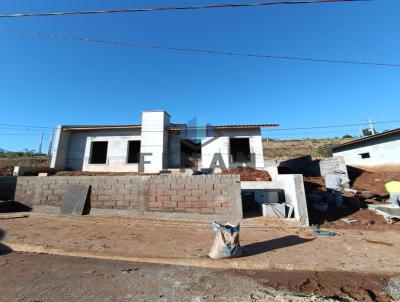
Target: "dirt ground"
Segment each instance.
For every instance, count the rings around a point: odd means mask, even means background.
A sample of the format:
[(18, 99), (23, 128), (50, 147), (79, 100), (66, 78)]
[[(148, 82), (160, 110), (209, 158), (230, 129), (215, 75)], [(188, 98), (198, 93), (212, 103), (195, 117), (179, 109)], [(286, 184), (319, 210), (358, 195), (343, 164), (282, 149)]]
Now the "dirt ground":
[(236, 174), (240, 175), (241, 182), (242, 181), (271, 181), (271, 177), (267, 171), (264, 171), (255, 169), (248, 167), (239, 167), (235, 168), (232, 168), (228, 169), (221, 174), (223, 174), (227, 175)]
[(197, 302), (216, 301), (226, 302), (291, 301), (303, 302), (310, 301), (376, 301), (381, 302), (392, 301), (385, 291), (388, 276), (321, 273), (264, 272), (229, 270), (222, 270), (150, 264), (56, 256), (41, 254), (13, 253), (0, 256), (0, 282), (1, 290), (0, 301), (126, 301), (158, 301), (162, 302), (189, 301)]
[[(394, 177), (400, 180), (400, 174), (388, 172), (369, 172), (354, 168), (349, 167), (349, 176), (351, 180), (351, 187), (365, 193), (352, 194), (354, 193), (344, 193), (344, 204), (348, 207), (343, 209), (338, 209), (333, 206), (329, 206), (328, 211), (324, 213), (320, 213), (315, 211), (309, 207), (309, 212), (311, 219), (311, 224), (317, 224), (325, 228), (355, 229), (374, 230), (400, 230), (400, 222), (390, 225), (385, 221), (383, 217), (368, 210), (368, 204), (384, 204), (389, 197), (384, 187), (386, 179), (390, 177)], [(325, 191), (325, 182), (323, 177), (304, 177), (306, 193), (310, 193), (314, 190)], [(349, 224), (339, 219), (348, 218), (357, 220), (357, 222)], [(354, 207), (355, 201), (359, 206)]]
[(14, 166), (38, 167), (49, 167), (50, 163), (50, 157), (44, 156), (42, 157), (34, 157), (12, 158), (0, 158), (0, 176), (12, 176), (14, 168)]

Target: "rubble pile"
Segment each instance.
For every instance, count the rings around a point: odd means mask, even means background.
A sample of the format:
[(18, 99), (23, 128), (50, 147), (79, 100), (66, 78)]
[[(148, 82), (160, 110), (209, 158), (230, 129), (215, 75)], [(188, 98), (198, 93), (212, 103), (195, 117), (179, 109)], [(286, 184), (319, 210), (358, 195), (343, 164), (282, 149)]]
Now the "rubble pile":
[(271, 177), (267, 171), (258, 170), (253, 168), (247, 167), (235, 167), (237, 168), (232, 168), (228, 169), (221, 174), (228, 175), (236, 174), (240, 175), (241, 182), (242, 181), (271, 181)]

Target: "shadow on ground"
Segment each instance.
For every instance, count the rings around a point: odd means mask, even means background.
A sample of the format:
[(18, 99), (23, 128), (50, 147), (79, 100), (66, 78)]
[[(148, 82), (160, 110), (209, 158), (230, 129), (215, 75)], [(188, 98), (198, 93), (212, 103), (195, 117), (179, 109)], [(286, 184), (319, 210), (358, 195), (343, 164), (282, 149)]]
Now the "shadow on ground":
[[(0, 242), (0, 256), (3, 255), (4, 255), (8, 254), (12, 252), (12, 249), (5, 245)], [(2, 240), (5, 234), (5, 233), (1, 228), (0, 230), (0, 241)]]
[(294, 235), (291, 235), (280, 238), (259, 242), (253, 243), (248, 245), (242, 246), (243, 256), (251, 256), (260, 254), (283, 248), (287, 248), (288, 247), (306, 243), (315, 240), (313, 239), (308, 239), (299, 237)]
[(4, 213), (21, 212), (28, 212), (32, 211), (32, 208), (24, 204), (17, 201), (0, 201), (0, 213)]

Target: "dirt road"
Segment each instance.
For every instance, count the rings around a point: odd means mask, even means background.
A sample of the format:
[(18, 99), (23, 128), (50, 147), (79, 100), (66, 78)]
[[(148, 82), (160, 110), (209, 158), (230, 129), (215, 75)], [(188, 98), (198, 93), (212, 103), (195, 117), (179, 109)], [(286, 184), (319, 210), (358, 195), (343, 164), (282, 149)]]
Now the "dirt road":
[[(356, 301), (391, 301), (383, 290), (386, 278), (379, 276), (366, 276), (354, 274), (341, 274), (339, 279), (337, 275), (326, 274), (298, 273), (283, 272), (279, 273), (246, 271), (219, 270), (126, 262), (33, 254), (22, 254), (15, 252), (0, 256), (0, 286), (1, 290), (0, 301), (144, 301), (191, 301), (195, 302), (216, 301), (241, 301), (246, 302), (269, 301), (335, 301)], [(275, 291), (271, 286), (281, 289)]]

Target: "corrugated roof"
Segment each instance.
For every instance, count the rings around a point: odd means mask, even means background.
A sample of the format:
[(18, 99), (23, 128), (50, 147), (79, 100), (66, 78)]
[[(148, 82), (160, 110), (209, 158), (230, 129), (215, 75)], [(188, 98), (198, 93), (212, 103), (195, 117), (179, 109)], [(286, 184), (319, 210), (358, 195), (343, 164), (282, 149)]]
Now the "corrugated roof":
[[(62, 126), (63, 131), (64, 130), (83, 131), (88, 130), (102, 130), (125, 129), (140, 129), (142, 125), (138, 124), (134, 124), (132, 125), (68, 125)], [(213, 125), (207, 126), (213, 129), (241, 129), (251, 128), (274, 127), (278, 127), (280, 124), (242, 124), (240, 125)], [(175, 131), (183, 129), (181, 128), (190, 129), (205, 128), (206, 126), (193, 127), (189, 127), (185, 124), (171, 124), (168, 129)]]
[(387, 131), (374, 135), (369, 136), (354, 140), (349, 142), (334, 146), (330, 149), (334, 150), (342, 147), (354, 145), (362, 142), (374, 140), (375, 139), (384, 137), (389, 136), (395, 134), (399, 134), (400, 132), (400, 128), (398, 128), (391, 130)]

